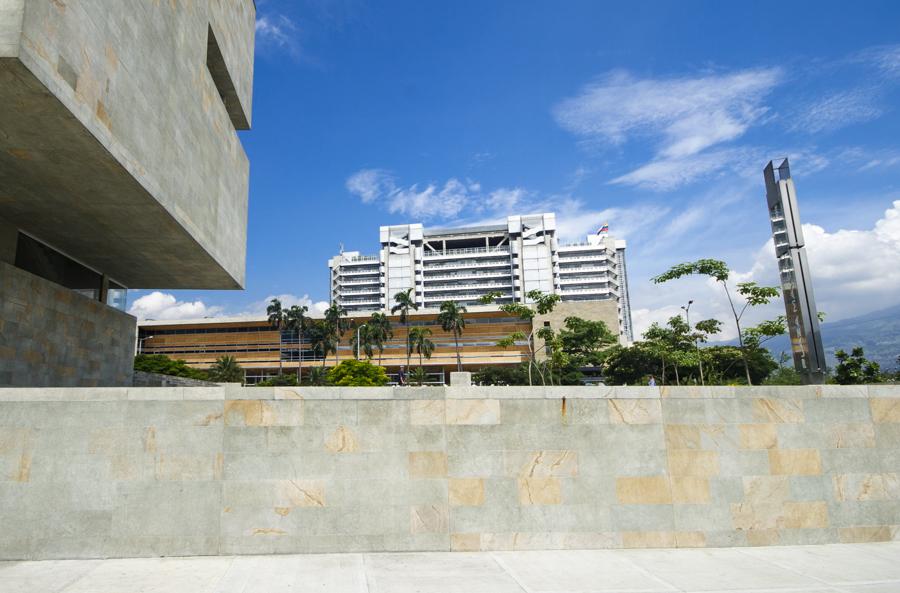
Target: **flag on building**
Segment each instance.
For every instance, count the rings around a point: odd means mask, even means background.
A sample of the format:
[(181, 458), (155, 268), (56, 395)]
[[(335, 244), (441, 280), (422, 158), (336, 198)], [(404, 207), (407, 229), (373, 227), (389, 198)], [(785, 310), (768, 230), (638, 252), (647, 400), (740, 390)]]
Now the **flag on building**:
[(596, 234), (600, 235), (601, 234), (607, 233), (609, 232), (609, 228), (608, 223), (605, 223), (598, 229)]

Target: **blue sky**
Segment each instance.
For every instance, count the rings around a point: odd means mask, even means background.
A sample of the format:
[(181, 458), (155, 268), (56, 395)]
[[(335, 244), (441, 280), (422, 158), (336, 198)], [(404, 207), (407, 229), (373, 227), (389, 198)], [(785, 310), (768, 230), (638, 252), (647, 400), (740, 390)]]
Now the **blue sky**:
[[(723, 316), (725, 303), (716, 288), (696, 279), (656, 288), (647, 280), (676, 262), (702, 257), (726, 259), (738, 277), (776, 284), (774, 257), (769, 250), (762, 170), (768, 159), (790, 156), (820, 305), (834, 320), (900, 303), (900, 11), (899, 3), (868, 1), (849, 10), (840, 2), (661, 2), (606, 3), (281, 1), (257, 0), (257, 37), (252, 131), (240, 133), (251, 163), (246, 291), (130, 291), (133, 312), (143, 317), (168, 318), (259, 313), (270, 296), (283, 295), (285, 302), (320, 302), (328, 298), (327, 261), (340, 247), (374, 253), (380, 224), (420, 222), (433, 226), (476, 223), (520, 213), (556, 211), (563, 237), (577, 240), (607, 220), (612, 234), (627, 240), (634, 317), (638, 329), (675, 313), (690, 298), (701, 316)], [(755, 315), (778, 314), (776, 306)]]

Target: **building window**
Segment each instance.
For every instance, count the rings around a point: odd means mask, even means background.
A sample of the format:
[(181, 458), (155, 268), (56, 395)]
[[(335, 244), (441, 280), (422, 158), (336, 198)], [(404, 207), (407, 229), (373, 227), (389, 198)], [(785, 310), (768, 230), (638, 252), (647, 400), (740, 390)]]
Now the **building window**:
[(211, 26), (208, 26), (208, 31), (206, 65), (235, 129), (249, 129), (249, 123), (238, 98), (237, 92), (218, 42)]

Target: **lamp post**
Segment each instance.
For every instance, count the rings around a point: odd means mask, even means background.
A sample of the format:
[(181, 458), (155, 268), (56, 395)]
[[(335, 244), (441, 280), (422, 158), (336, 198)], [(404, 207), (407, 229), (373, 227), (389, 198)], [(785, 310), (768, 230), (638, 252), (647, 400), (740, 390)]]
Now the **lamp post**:
[(137, 354), (142, 354), (143, 352), (143, 342), (146, 340), (156, 337), (151, 335), (152, 336), (147, 336), (143, 338), (138, 337), (138, 343)]
[[(695, 347), (698, 358), (699, 372), (700, 373), (701, 385), (705, 385), (702, 362), (697, 335), (693, 333)], [(689, 317), (689, 311), (692, 304), (694, 300), (689, 300), (687, 306), (680, 307), (685, 311), (686, 322), (690, 331), (691, 329)]]
[(362, 328), (367, 326), (367, 324), (362, 324), (357, 327), (356, 336), (356, 359), (359, 360), (360, 356), (360, 331)]

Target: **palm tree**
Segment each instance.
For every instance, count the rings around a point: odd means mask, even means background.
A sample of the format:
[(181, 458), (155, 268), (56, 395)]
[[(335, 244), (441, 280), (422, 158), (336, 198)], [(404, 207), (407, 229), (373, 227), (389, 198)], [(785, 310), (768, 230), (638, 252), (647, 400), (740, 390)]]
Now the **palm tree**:
[(416, 351), (419, 355), (419, 366), (421, 369), (423, 362), (423, 357), (430, 359), (436, 345), (428, 338), (432, 335), (431, 329), (420, 327), (413, 327), (409, 333), (409, 346), (407, 354), (410, 355), (412, 351)]
[(363, 352), (368, 360), (373, 357), (373, 348), (375, 341), (373, 331), (368, 322), (358, 327), (357, 332), (351, 337), (351, 345), (354, 351), (354, 356), (358, 358), (359, 351)]
[(382, 362), (382, 358), (385, 342), (393, 338), (393, 334), (390, 321), (387, 315), (380, 312), (373, 313), (366, 325), (373, 345), (378, 348), (379, 354), (378, 362), (380, 367)]
[(406, 368), (409, 368), (411, 350), (410, 341), (410, 329), (408, 323), (410, 309), (414, 310), (418, 310), (418, 306), (415, 301), (412, 295), (414, 288), (410, 288), (405, 291), (398, 292), (394, 296), (395, 305), (391, 309), (392, 314), (399, 312), (399, 322), (407, 327), (407, 353)]
[(286, 313), (286, 319), (285, 326), (289, 329), (297, 331), (298, 337), (298, 358), (297, 381), (299, 386), (301, 381), (302, 365), (303, 337), (309, 320), (305, 315), (308, 311), (308, 307), (293, 305)]
[(452, 332), (454, 336), (457, 362), (457, 370), (462, 372), (461, 358), (459, 344), (459, 339), (466, 325), (464, 315), (467, 310), (465, 306), (461, 306), (453, 301), (443, 301), (440, 306), (440, 312), (437, 319), (440, 323), (443, 330), (448, 332)]
[(349, 327), (349, 322), (346, 309), (338, 303), (332, 303), (325, 312), (324, 317), (326, 332), (333, 343), (333, 351), (335, 355), (335, 364), (338, 365), (338, 352), (340, 345), (340, 340)]
[(234, 356), (224, 355), (216, 360), (214, 364), (209, 370), (209, 378), (216, 382), (229, 383), (242, 383), (244, 379), (244, 372)]
[(279, 375), (282, 375), (282, 341), (281, 330), (285, 327), (286, 319), (285, 311), (282, 307), (281, 301), (274, 297), (267, 308), (268, 324), (279, 332), (279, 350), (278, 354), (279, 360)]

